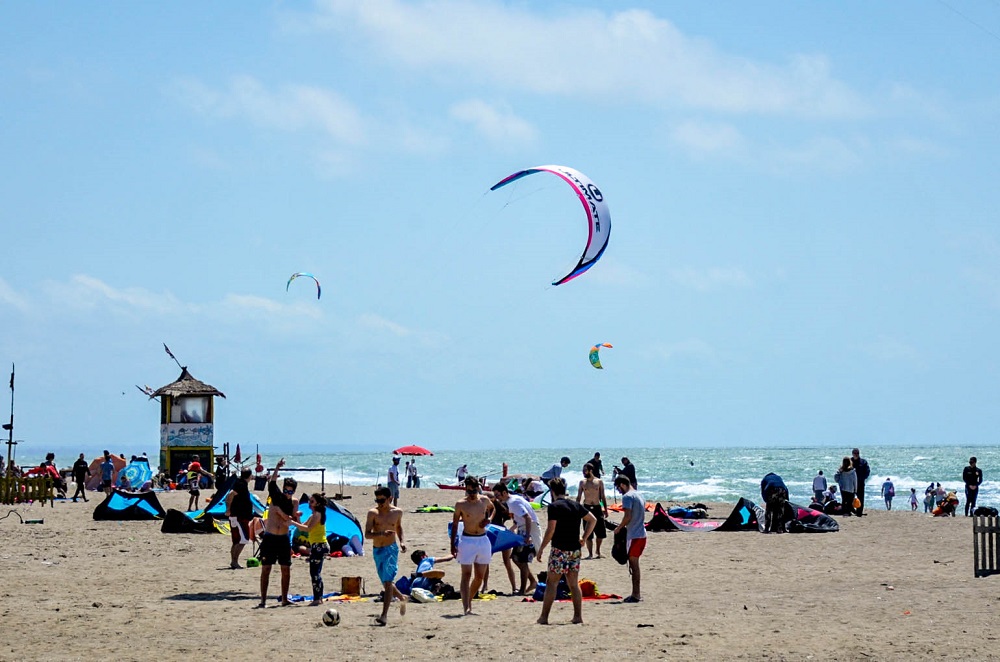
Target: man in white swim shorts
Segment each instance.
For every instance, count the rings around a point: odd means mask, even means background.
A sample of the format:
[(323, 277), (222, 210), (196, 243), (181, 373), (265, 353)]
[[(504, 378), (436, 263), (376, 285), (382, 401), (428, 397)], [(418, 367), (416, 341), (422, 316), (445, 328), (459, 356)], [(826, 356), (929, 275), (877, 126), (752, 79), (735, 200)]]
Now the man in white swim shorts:
[[(486, 528), (493, 515), (494, 507), (491, 500), (481, 495), (479, 481), (474, 477), (467, 477), (465, 483), (466, 498), (456, 503), (451, 530), (451, 551), (461, 565), (462, 570), (461, 583), (461, 593), (464, 615), (472, 614), (472, 599), (476, 597), (487, 572), (492, 554), (491, 544), (486, 533)], [(459, 524), (464, 528), (459, 536)]]

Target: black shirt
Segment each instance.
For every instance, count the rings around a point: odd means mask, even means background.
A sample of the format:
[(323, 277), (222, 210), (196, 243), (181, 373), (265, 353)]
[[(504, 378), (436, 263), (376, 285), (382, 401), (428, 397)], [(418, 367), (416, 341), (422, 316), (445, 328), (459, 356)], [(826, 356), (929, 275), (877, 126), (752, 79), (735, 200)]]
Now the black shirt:
[(82, 482), (86, 475), (90, 473), (89, 468), (89, 464), (83, 459), (78, 459), (74, 464), (72, 470), (73, 475), (77, 480), (77, 482)]
[(249, 487), (246, 481), (237, 479), (232, 488), (234, 495), (233, 499), (230, 505), (230, 513), (232, 517), (243, 520), (249, 520), (253, 518), (253, 505), (250, 496)]
[(555, 520), (557, 524), (551, 543), (552, 547), (564, 551), (575, 551), (580, 549), (581, 527), (581, 522), (588, 512), (584, 506), (576, 501), (572, 501), (564, 497), (552, 502), (548, 507), (547, 513), (550, 521)]
[(967, 486), (977, 486), (982, 483), (982, 472), (980, 468), (969, 465), (963, 470), (963, 480)]
[(603, 464), (601, 458), (593, 457), (589, 462), (593, 468), (593, 473), (596, 478), (600, 478), (604, 473)]
[(627, 477), (632, 485), (633, 489), (637, 488), (637, 483), (635, 471), (635, 464), (630, 463), (621, 469), (619, 473)]

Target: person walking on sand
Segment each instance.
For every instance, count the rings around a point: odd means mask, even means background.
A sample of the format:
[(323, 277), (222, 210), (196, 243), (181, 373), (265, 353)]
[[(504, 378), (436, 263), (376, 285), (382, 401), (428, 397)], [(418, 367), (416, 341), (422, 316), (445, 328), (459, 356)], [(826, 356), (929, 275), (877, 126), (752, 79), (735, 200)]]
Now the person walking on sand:
[[(464, 615), (472, 615), (472, 601), (476, 596), (482, 584), (492, 556), (492, 546), (486, 534), (486, 528), (492, 518), (494, 509), (491, 501), (480, 494), (480, 483), (474, 476), (467, 476), (465, 480), (466, 498), (456, 503), (450, 535), (451, 551), (461, 566), (461, 593)], [(459, 537), (459, 526), (461, 522), (463, 529)]]
[(226, 509), (225, 516), (229, 519), (232, 544), (230, 552), (231, 556), (230, 569), (240, 569), (244, 567), (239, 560), (240, 554), (250, 539), (250, 525), (254, 515), (253, 506), (248, 485), (253, 472), (248, 468), (244, 468), (225, 499)]
[(916, 488), (911, 488), (911, 493), (909, 498), (909, 502), (911, 507), (911, 512), (916, 512), (918, 508), (918, 501), (916, 492)]
[(261, 600), (257, 608), (265, 608), (270, 575), (273, 566), (276, 562), (280, 567), (281, 606), (291, 605), (288, 599), (291, 563), (291, 541), (288, 533), (295, 509), (293, 498), (297, 488), (297, 481), (290, 477), (284, 478), (281, 489), (276, 485), (280, 470), (285, 464), (285, 459), (281, 458), (268, 478), (268, 493), (271, 502), (267, 517), (264, 521), (264, 533), (259, 550), (261, 565), (260, 586)]
[(529, 502), (521, 496), (510, 494), (508, 486), (500, 480), (493, 488), (494, 497), (507, 508), (515, 524), (516, 530), (523, 538), (523, 544), (513, 549), (512, 557), (520, 572), (520, 594), (530, 596), (534, 594), (537, 582), (530, 569), (529, 564), (536, 557), (542, 538), (540, 531), (540, 526), (534, 510)]
[(289, 524), (305, 531), (307, 535), (307, 541), (310, 546), (309, 569), (313, 593), (313, 599), (309, 606), (317, 606), (323, 603), (324, 584), (322, 577), (322, 571), (325, 558), (331, 553), (327, 538), (326, 524), (327, 508), (327, 499), (322, 493), (314, 493), (308, 497), (308, 502), (311, 512), (309, 518), (304, 522), (300, 523), (293, 518)]
[(844, 457), (841, 466), (835, 474), (835, 481), (839, 484), (841, 495), (841, 514), (845, 516), (850, 516), (854, 511), (854, 502), (856, 494), (857, 484), (857, 477), (856, 472), (850, 457)]
[(72, 475), (76, 485), (76, 489), (72, 499), (73, 502), (77, 502), (78, 497), (82, 497), (84, 502), (88, 501), (85, 491), (86, 478), (92, 475), (88, 464), (85, 459), (84, 453), (80, 453), (78, 460), (74, 464), (72, 468)]
[(852, 450), (852, 463), (855, 469), (856, 477), (857, 490), (855, 494), (860, 502), (855, 514), (860, 517), (864, 515), (865, 499), (865, 485), (866, 481), (870, 475), (870, 467), (866, 459), (860, 457), (860, 452), (857, 447)]
[(373, 558), (379, 579), (383, 586), (383, 602), (381, 615), (374, 620), (376, 625), (384, 627), (387, 623), (388, 612), (394, 598), (400, 600), (399, 615), (405, 616), (407, 599), (396, 587), (394, 583), (398, 567), (398, 557), (400, 550), (406, 552), (402, 523), (402, 510), (392, 504), (392, 494), (388, 487), (380, 487), (374, 492), (376, 506), (368, 511), (365, 529), (365, 538), (373, 541)]
[(895, 495), (894, 485), (888, 476), (881, 487), (881, 494), (885, 502), (887, 511), (892, 511), (892, 501)]
[(392, 506), (398, 506), (399, 493), (400, 489), (399, 465), (400, 457), (395, 455), (392, 459), (392, 463), (387, 473), (387, 485), (391, 495), (392, 502)]
[(977, 458), (973, 456), (969, 460), (969, 465), (964, 468), (962, 477), (965, 484), (965, 494), (966, 498), (965, 507), (965, 516), (972, 516), (973, 512), (975, 511), (979, 488), (983, 480), (983, 474), (981, 469), (977, 467)]
[(596, 558), (601, 559), (601, 546), (607, 535), (605, 522), (608, 514), (604, 484), (596, 475), (592, 464), (588, 462), (583, 467), (584, 480), (579, 483), (578, 487), (577, 502), (582, 504), (596, 519), (596, 523), (593, 534), (585, 540), (588, 553), (587, 559), (594, 558), (593, 549), (594, 544), (593, 540), (596, 536)]
[(111, 495), (113, 488), (113, 478), (115, 467), (108, 450), (104, 450), (103, 453), (104, 461), (99, 465), (101, 473), (102, 484), (102, 488), (106, 495)]
[(814, 502), (822, 504), (823, 502), (823, 494), (827, 489), (828, 485), (826, 477), (824, 475), (822, 470), (819, 470), (817, 475), (813, 479), (812, 487), (814, 495)]
[(622, 496), (623, 520), (615, 530), (615, 535), (624, 530), (626, 534), (626, 548), (628, 556), (628, 566), (631, 577), (632, 593), (622, 601), (625, 603), (636, 603), (641, 601), (641, 579), (639, 561), (646, 544), (646, 533), (644, 521), (645, 513), (645, 503), (643, 497), (632, 485), (626, 475), (622, 474), (615, 479), (615, 487)]
[[(553, 500), (548, 507), (548, 520), (545, 534), (539, 548), (539, 555), (551, 542), (551, 550), (547, 566), (546, 585), (541, 614), (536, 623), (548, 626), (548, 619), (561, 577), (565, 576), (571, 595), (573, 606), (573, 624), (582, 624), (582, 596), (578, 578), (581, 560), (581, 550), (585, 541), (592, 533), (596, 524), (596, 518), (581, 504), (567, 498), (565, 479), (555, 478), (550, 481), (549, 486)], [(581, 522), (585, 524), (585, 531), (582, 539), (580, 535)]]

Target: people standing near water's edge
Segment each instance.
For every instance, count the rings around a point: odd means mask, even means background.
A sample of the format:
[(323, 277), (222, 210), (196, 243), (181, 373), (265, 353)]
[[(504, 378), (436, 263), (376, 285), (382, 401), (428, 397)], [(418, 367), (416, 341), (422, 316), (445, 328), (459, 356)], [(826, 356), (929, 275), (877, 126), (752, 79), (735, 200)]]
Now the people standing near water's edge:
[(931, 482), (925, 490), (923, 504), (924, 502), (924, 513), (931, 513), (935, 505), (936, 488), (934, 482)]
[(404, 467), (404, 474), (406, 477), (406, 485), (407, 489), (412, 488), (412, 478), (410, 474), (410, 467), (411, 461), (407, 460)]
[(855, 513), (858, 517), (863, 516), (865, 503), (865, 483), (870, 475), (870, 467), (866, 459), (860, 457), (860, 452), (857, 447), (852, 450), (852, 461), (856, 474), (857, 491), (856, 494), (860, 504)]
[(415, 459), (410, 462), (406, 472), (407, 478), (407, 488), (420, 489), (420, 480), (416, 464), (416, 460)]
[(977, 467), (977, 458), (973, 456), (969, 460), (969, 464), (963, 471), (962, 477), (965, 484), (965, 494), (966, 498), (965, 507), (965, 516), (971, 516), (975, 510), (979, 489), (983, 479), (983, 474), (981, 469)]
[(839, 486), (841, 494), (841, 514), (845, 516), (850, 516), (854, 511), (854, 502), (856, 494), (857, 484), (857, 474), (850, 457), (844, 457), (841, 466), (835, 474), (835, 480)]
[(467, 464), (464, 464), (456, 469), (455, 475), (458, 483), (463, 485), (468, 474)]
[(819, 470), (817, 475), (813, 479), (812, 487), (814, 496), (814, 502), (822, 504), (823, 502), (823, 494), (827, 489), (828, 486), (826, 477), (824, 475), (822, 470)]
[(593, 473), (596, 478), (600, 478), (605, 474), (600, 452), (595, 452), (593, 458), (589, 462), (593, 469)]
[(561, 477), (561, 471), (571, 463), (570, 457), (565, 456), (560, 459), (559, 463), (555, 463), (547, 470), (541, 474), (541, 481), (547, 484), (553, 479)]
[(633, 489), (637, 489), (637, 483), (635, 465), (631, 463), (628, 457), (621, 457), (622, 468), (616, 466), (613, 470), (613, 477), (617, 478), (619, 475), (623, 475), (628, 478)]
[(387, 486), (391, 493), (392, 506), (398, 506), (399, 492), (400, 488), (399, 465), (400, 457), (395, 455), (392, 459), (392, 463), (387, 472)]
[(72, 468), (72, 472), (73, 478), (76, 483), (76, 490), (71, 500), (76, 503), (78, 498), (82, 496), (84, 502), (88, 501), (85, 491), (86, 478), (92, 475), (88, 464), (85, 459), (84, 453), (80, 453), (79, 457), (74, 464)]
[(645, 515), (645, 503), (643, 497), (633, 486), (626, 475), (622, 472), (615, 480), (615, 487), (622, 496), (623, 520), (615, 530), (615, 534), (622, 530), (626, 531), (626, 546), (632, 591), (630, 595), (622, 601), (626, 603), (636, 603), (641, 601), (641, 580), (639, 562), (646, 544)]
[(293, 518), (290, 524), (306, 532), (308, 545), (310, 546), (309, 569), (313, 593), (313, 599), (309, 606), (317, 606), (323, 604), (323, 588), (322, 569), (325, 558), (330, 552), (326, 530), (327, 502), (326, 497), (320, 493), (314, 493), (308, 497), (308, 503), (311, 511), (310, 515), (305, 522), (298, 522)]
[(388, 487), (376, 488), (374, 495), (376, 506), (368, 511), (365, 529), (365, 538), (373, 540), (373, 558), (379, 579), (383, 586), (383, 602), (381, 615), (374, 620), (377, 626), (386, 626), (389, 609), (394, 598), (400, 599), (400, 616), (405, 615), (407, 598), (396, 587), (394, 583), (398, 567), (398, 555), (400, 550), (406, 552), (402, 524), (402, 510), (392, 504), (392, 494)]
[(290, 523), (295, 509), (293, 498), (297, 487), (297, 481), (290, 477), (284, 478), (282, 487), (278, 489), (277, 482), (281, 469), (286, 463), (282, 457), (268, 477), (268, 493), (270, 500), (268, 516), (264, 521), (264, 533), (259, 550), (261, 565), (260, 586), (261, 600), (257, 608), (265, 608), (270, 575), (273, 566), (276, 562), (280, 567), (280, 589), (281, 605), (285, 606), (291, 604), (288, 597), (291, 563), (291, 540), (289, 536)]
[(888, 476), (883, 483), (881, 489), (881, 494), (884, 500), (887, 510), (891, 512), (892, 506), (892, 501), (895, 495), (894, 485)]
[(538, 583), (531, 571), (529, 564), (534, 559), (541, 544), (542, 537), (539, 523), (534, 510), (531, 505), (525, 498), (518, 495), (510, 494), (508, 486), (502, 481), (498, 481), (493, 488), (494, 497), (506, 507), (515, 524), (516, 531), (523, 537), (523, 544), (515, 548), (512, 553), (512, 558), (520, 572), (520, 595), (532, 596)]
[[(543, 625), (547, 625), (551, 608), (555, 598), (561, 577), (565, 576), (572, 600), (574, 614), (571, 623), (582, 624), (582, 595), (578, 578), (581, 560), (581, 550), (585, 539), (590, 536), (596, 524), (596, 518), (580, 504), (567, 498), (565, 481), (561, 478), (554, 478), (548, 483), (553, 500), (548, 507), (548, 520), (545, 535), (539, 547), (539, 555), (550, 542), (551, 550), (547, 566), (546, 583), (542, 611), (537, 623)], [(585, 524), (584, 538), (580, 537), (581, 522)]]
[(601, 558), (601, 546), (607, 535), (605, 522), (608, 514), (604, 484), (595, 474), (593, 465), (589, 462), (583, 466), (584, 479), (579, 484), (576, 500), (584, 506), (587, 511), (594, 515), (596, 522), (593, 534), (587, 537), (586, 542), (588, 554), (587, 559), (594, 558), (593, 538), (597, 538), (596, 547), (596, 558)]
[[(486, 533), (486, 528), (492, 518), (494, 509), (491, 501), (480, 494), (480, 483), (475, 477), (467, 476), (465, 480), (465, 498), (456, 503), (450, 535), (451, 551), (461, 566), (461, 580), (460, 591), (465, 615), (472, 615), (472, 601), (476, 596), (482, 584), (492, 556), (492, 546)], [(459, 536), (459, 524), (462, 524), (462, 531)]]
[(232, 543), (231, 550), (231, 569), (238, 569), (243, 568), (239, 558), (242, 551), (251, 538), (250, 531), (250, 525), (254, 516), (253, 505), (250, 495), (249, 482), (252, 476), (252, 471), (248, 468), (244, 468), (225, 499), (226, 509), (225, 516), (229, 519)]
[(909, 502), (911, 507), (911, 512), (916, 512), (918, 508), (918, 501), (916, 492), (916, 488), (911, 488), (911, 493), (909, 498)]

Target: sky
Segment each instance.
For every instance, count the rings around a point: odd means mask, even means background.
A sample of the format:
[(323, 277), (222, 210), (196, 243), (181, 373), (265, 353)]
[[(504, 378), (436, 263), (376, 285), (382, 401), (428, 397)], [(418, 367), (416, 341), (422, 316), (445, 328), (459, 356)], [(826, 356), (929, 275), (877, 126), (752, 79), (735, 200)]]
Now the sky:
[[(180, 372), (163, 343), (193, 375), (227, 394), (216, 402), (215, 440), (264, 450), (381, 451), (411, 442), (439, 449), (994, 443), (999, 428), (1000, 298), (1000, 4), (994, 1), (889, 3), (417, 0), (226, 3), (113, 2), (0, 3), (0, 373), (16, 364), (14, 407), (18, 457), (40, 458), (46, 450), (157, 452), (160, 410), (134, 387), (172, 383)], [(558, 177), (538, 173), (493, 193), (490, 186), (517, 170), (547, 164), (573, 166), (597, 183), (610, 207), (613, 231), (604, 257), (582, 277), (553, 288), (584, 251), (588, 227), (581, 203)], [(286, 281), (299, 270), (314, 273), (324, 286), (320, 301), (308, 280)], [(588, 350), (603, 341), (602, 371), (590, 367)], [(0, 392), (0, 419), (10, 406), (10, 390)]]

